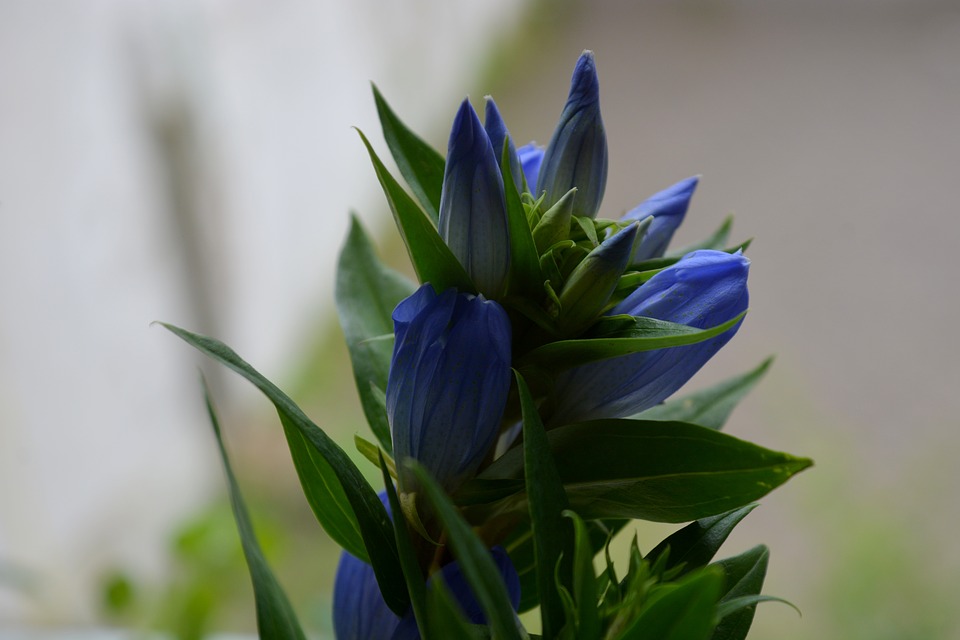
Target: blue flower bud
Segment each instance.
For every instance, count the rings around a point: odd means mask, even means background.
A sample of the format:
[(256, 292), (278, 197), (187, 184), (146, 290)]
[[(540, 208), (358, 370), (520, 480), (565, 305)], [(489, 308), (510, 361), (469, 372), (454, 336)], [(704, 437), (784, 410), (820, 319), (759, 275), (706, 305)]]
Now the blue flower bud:
[(608, 159), (606, 135), (599, 108), (599, 84), (592, 52), (586, 51), (581, 55), (574, 70), (569, 95), (558, 125), (544, 155), (537, 185), (537, 193), (546, 192), (545, 207), (549, 208), (573, 187), (578, 188), (574, 215), (594, 218), (600, 207), (605, 188)]
[(682, 223), (699, 180), (699, 176), (694, 176), (681, 181), (666, 189), (655, 194), (623, 216), (622, 220), (641, 220), (654, 215), (653, 221), (639, 247), (633, 260), (638, 262), (646, 259), (662, 257), (675, 231)]
[[(386, 391), (386, 408), (393, 439), (394, 455), (398, 463), (407, 458), (419, 460), (446, 490), (452, 491), (465, 479), (473, 475), (496, 440), (511, 381), (511, 326), (505, 311), (496, 303), (479, 296), (460, 294), (451, 289), (438, 295), (427, 283), (398, 305), (394, 312), (395, 342)], [(403, 491), (410, 491), (416, 483), (401, 463), (400, 484)]]
[(506, 140), (508, 147), (509, 163), (512, 179), (519, 193), (523, 190), (523, 175), (522, 168), (515, 145), (492, 97), (486, 96), (485, 122), (484, 126), (491, 143), (498, 165), (500, 162), (504, 143)]
[(463, 266), (481, 292), (495, 298), (504, 292), (509, 267), (509, 236), (503, 183), (499, 165), (499, 156), (495, 153), (488, 136), (469, 102), (464, 100), (455, 118), (449, 141), (439, 212), (439, 229), (440, 235)]
[[(341, 555), (335, 579), (333, 599), (333, 625), (337, 640), (418, 640), (420, 636), (412, 610), (402, 618), (393, 613), (383, 599), (372, 566), (345, 551)], [(487, 621), (457, 562), (451, 562), (443, 567), (426, 581), (428, 590), (439, 575), (464, 613), (468, 622), (486, 625)], [(519, 577), (504, 549), (498, 546), (491, 549), (491, 554), (507, 589), (514, 609), (518, 609), (520, 597)], [(381, 492), (380, 497), (390, 513), (390, 508), (385, 492)]]
[[(550, 423), (554, 426), (598, 418), (611, 418), (631, 416), (662, 402), (690, 379), (737, 332), (741, 322), (722, 334), (697, 344), (626, 355), (581, 366), (562, 373), (557, 378), (553, 394), (554, 411)], [(647, 317), (703, 328), (708, 328), (727, 322), (746, 310), (748, 303), (747, 279), (750, 262), (744, 255), (701, 249), (689, 254), (675, 264), (658, 273), (610, 311), (610, 315), (624, 314)]]
[(529, 189), (534, 196), (538, 197), (540, 193), (533, 193), (535, 191), (544, 154), (546, 150), (532, 142), (520, 147), (517, 151), (519, 160), (521, 164), (524, 176)]

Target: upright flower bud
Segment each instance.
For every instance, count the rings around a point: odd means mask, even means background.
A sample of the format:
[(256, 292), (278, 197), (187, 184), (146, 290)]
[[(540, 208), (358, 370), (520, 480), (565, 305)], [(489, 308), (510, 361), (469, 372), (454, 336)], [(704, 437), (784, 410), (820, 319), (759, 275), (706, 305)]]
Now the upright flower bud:
[(586, 51), (579, 58), (572, 77), (570, 92), (556, 129), (545, 153), (539, 175), (536, 193), (546, 192), (545, 207), (550, 207), (573, 187), (578, 188), (574, 215), (594, 218), (600, 207), (605, 188), (608, 159), (606, 135), (599, 108), (599, 84), (592, 52)]
[[(626, 355), (581, 366), (562, 373), (557, 378), (553, 394), (554, 411), (550, 423), (554, 426), (598, 418), (613, 418), (630, 416), (660, 403), (686, 383), (739, 329), (740, 323), (722, 334), (697, 344)], [(747, 279), (750, 262), (744, 255), (709, 250), (691, 252), (678, 262), (657, 274), (610, 311), (610, 315), (624, 314), (653, 318), (700, 328), (708, 328), (727, 322), (746, 310), (748, 303)]]
[[(419, 640), (420, 636), (412, 610), (402, 618), (393, 613), (383, 599), (372, 566), (345, 551), (341, 555), (335, 579), (333, 599), (333, 623), (336, 640)], [(478, 602), (456, 562), (450, 562), (427, 580), (427, 588), (430, 588), (439, 575), (470, 623), (484, 625), (487, 621)], [(491, 555), (503, 580), (515, 610), (519, 607), (520, 593), (519, 577), (504, 549), (498, 546), (491, 549)], [(384, 491), (379, 494), (389, 513), (390, 507)]]
[(666, 189), (655, 194), (623, 216), (622, 220), (641, 220), (653, 215), (653, 221), (634, 257), (635, 262), (663, 256), (674, 233), (684, 219), (694, 192), (698, 184), (699, 176), (693, 176), (677, 183)]
[(520, 147), (517, 151), (519, 160), (530, 192), (537, 198), (540, 194), (536, 190), (540, 169), (545, 151), (545, 149), (532, 142)]
[(523, 175), (522, 168), (515, 145), (492, 97), (486, 96), (486, 101), (484, 126), (491, 143), (496, 158), (499, 165), (505, 140), (508, 146), (509, 165), (512, 179), (518, 191), (522, 192), (523, 186)]
[(504, 291), (509, 267), (509, 235), (503, 184), (498, 158), (487, 134), (468, 100), (464, 100), (455, 118), (449, 141), (439, 212), (439, 229), (440, 235), (463, 266), (481, 292), (490, 297), (497, 297)]
[[(395, 343), (386, 391), (386, 408), (393, 439), (394, 455), (398, 463), (407, 458), (415, 459), (428, 469), (443, 487), (451, 493), (465, 479), (473, 475), (495, 441), (510, 387), (511, 327), (505, 311), (495, 302), (449, 289), (438, 296), (428, 283), (400, 303), (394, 311)], [(401, 465), (400, 486), (409, 492), (416, 484)]]

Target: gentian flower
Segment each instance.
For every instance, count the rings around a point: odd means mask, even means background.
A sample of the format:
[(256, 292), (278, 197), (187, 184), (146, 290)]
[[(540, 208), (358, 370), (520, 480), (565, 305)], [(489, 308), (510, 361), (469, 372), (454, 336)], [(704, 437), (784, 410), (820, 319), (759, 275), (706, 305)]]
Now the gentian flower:
[(688, 209), (693, 193), (698, 184), (699, 176), (693, 176), (677, 183), (666, 189), (655, 194), (623, 216), (622, 220), (641, 220), (653, 215), (653, 220), (633, 259), (637, 262), (648, 259), (662, 257), (674, 233), (682, 222)]
[[(398, 305), (394, 312), (395, 342), (386, 391), (386, 408), (393, 439), (394, 455), (398, 463), (407, 458), (417, 459), (451, 493), (463, 480), (473, 475), (496, 439), (511, 381), (511, 326), (505, 311), (495, 302), (450, 290), (437, 295), (428, 283)], [(400, 483), (402, 490), (409, 491), (415, 484), (411, 476), (401, 468)]]
[(490, 141), (499, 166), (504, 143), (506, 140), (508, 148), (509, 163), (512, 179), (519, 192), (523, 190), (523, 175), (522, 166), (515, 145), (492, 97), (486, 96), (485, 120), (484, 126)]
[(489, 137), (469, 102), (464, 100), (456, 116), (450, 136), (439, 209), (439, 233), (470, 276), (480, 292), (494, 299), (503, 293), (509, 269), (509, 235), (503, 182), (499, 166), (499, 153), (495, 153)]
[[(333, 622), (335, 635), (338, 640), (415, 640), (421, 638), (412, 610), (402, 618), (393, 613), (383, 599), (372, 566), (345, 551), (341, 555), (334, 584), (333, 605)], [(426, 581), (428, 590), (439, 575), (470, 623), (483, 625), (487, 622), (478, 602), (456, 562), (451, 562), (443, 567)], [(491, 554), (507, 589), (515, 611), (519, 605), (520, 593), (519, 577), (504, 549), (498, 546), (491, 549)], [(379, 494), (389, 514), (390, 507), (384, 490)]]
[[(530, 191), (535, 192), (541, 165), (544, 157), (545, 149), (532, 142), (520, 147), (517, 151), (518, 157), (521, 164), (523, 173)], [(539, 193), (532, 193), (535, 197), (539, 197)]]
[[(722, 334), (697, 344), (626, 355), (583, 365), (558, 375), (552, 395), (554, 410), (549, 423), (554, 426), (598, 418), (611, 418), (631, 416), (660, 403), (680, 388), (735, 334), (741, 322)], [(729, 321), (745, 310), (748, 304), (747, 278), (750, 262), (744, 255), (701, 249), (689, 254), (676, 263), (657, 274), (610, 311), (610, 315), (626, 314), (653, 318), (701, 328), (708, 328)]]
[(586, 51), (581, 55), (574, 70), (569, 95), (558, 125), (545, 152), (539, 172), (536, 194), (546, 191), (544, 207), (549, 208), (573, 187), (578, 189), (574, 211), (576, 216), (595, 217), (600, 207), (606, 184), (608, 158), (606, 137), (599, 106), (599, 84), (592, 52)]

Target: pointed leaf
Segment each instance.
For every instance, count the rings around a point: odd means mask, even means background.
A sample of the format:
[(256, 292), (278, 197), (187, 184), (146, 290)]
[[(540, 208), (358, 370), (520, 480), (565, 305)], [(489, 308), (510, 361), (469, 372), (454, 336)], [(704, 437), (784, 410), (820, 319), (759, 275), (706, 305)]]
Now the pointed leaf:
[(449, 500), (443, 490), (424, 468), (415, 462), (411, 462), (411, 468), (437, 516), (446, 529), (454, 555), (486, 617), (495, 637), (505, 640), (517, 640), (521, 638), (507, 591), (499, 572), (488, 550)]
[(203, 381), (205, 401), (222, 460), (228, 484), (230, 500), (241, 541), (242, 547), (253, 585), (256, 606), (258, 633), (259, 637), (272, 640), (296, 640), (305, 638), (292, 607), (283, 590), (273, 574), (258, 542), (245, 504), (234, 476), (222, 438), (219, 422), (205, 381)]
[(464, 617), (462, 612), (442, 579), (435, 579), (427, 593), (426, 600), (426, 625), (430, 635), (423, 638), (448, 639), (458, 638), (468, 640), (472, 638), (480, 639), (489, 637), (487, 630), (477, 625), (470, 624)]
[(335, 295), (337, 309), (350, 356), (356, 383), (364, 413), (376, 438), (385, 451), (392, 453), (390, 430), (382, 397), (386, 386), (394, 341), (375, 338), (393, 335), (392, 312), (399, 302), (413, 293), (415, 286), (402, 275), (386, 266), (378, 259), (371, 242), (356, 216), (352, 216), (349, 234), (340, 255), (337, 272)]
[[(759, 545), (739, 555), (719, 561), (716, 565), (723, 571), (725, 578), (725, 589), (720, 602), (720, 606), (742, 597), (759, 595), (764, 581), (769, 558), (769, 550), (763, 545)], [(732, 613), (725, 611), (710, 640), (743, 640), (749, 631), (755, 614), (756, 605), (752, 604), (745, 607), (740, 607)]]
[(387, 199), (414, 268), (421, 284), (429, 282), (438, 292), (451, 288), (457, 288), (460, 292), (475, 293), (476, 289), (462, 266), (444, 242), (432, 221), (407, 194), (386, 169), (363, 133), (357, 130), (369, 154), (376, 173)]
[(658, 587), (641, 609), (633, 623), (622, 635), (618, 636), (619, 640), (708, 640), (715, 624), (716, 604), (721, 592), (723, 581), (723, 573), (712, 568), (707, 568), (690, 575), (677, 583)]
[(597, 579), (594, 571), (593, 562), (594, 551), (590, 537), (590, 533), (586, 525), (574, 511), (566, 510), (563, 515), (571, 520), (574, 526), (573, 589), (573, 598), (576, 605), (578, 625), (576, 637), (583, 640), (589, 640), (600, 637), (601, 626), (598, 611)]
[(319, 522), (330, 535), (347, 550), (361, 558), (369, 558), (386, 603), (398, 615), (404, 615), (409, 605), (390, 520), (379, 498), (344, 451), (310, 420), (290, 398), (224, 344), (214, 339), (189, 332), (169, 324), (162, 325), (189, 344), (238, 373), (259, 389), (274, 405), (279, 415), (304, 492)]
[(542, 296), (542, 278), (538, 253), (536, 249), (523, 205), (509, 169), (509, 158), (508, 149), (505, 142), (501, 160), (501, 171), (503, 177), (507, 211), (511, 253), (509, 293), (525, 296)]
[(395, 114), (374, 84), (373, 86), (374, 96), (385, 139), (402, 175), (421, 204), (436, 226), (439, 216), (439, 205), (441, 194), (445, 162), (443, 156), (409, 129)]
[(682, 575), (709, 563), (737, 524), (758, 505), (752, 504), (722, 514), (695, 521), (666, 538), (647, 554), (646, 559), (652, 564), (656, 564), (660, 557), (669, 550), (664, 569), (668, 570), (683, 565)]
[(752, 371), (729, 379), (711, 387), (667, 402), (647, 410), (632, 417), (643, 420), (658, 420), (687, 422), (718, 430), (722, 428), (738, 403), (760, 380), (766, 373), (773, 361), (772, 357), (767, 359)]
[(733, 224), (733, 215), (728, 215), (724, 220), (719, 228), (703, 241), (688, 245), (677, 250), (668, 253), (666, 257), (679, 258), (693, 251), (704, 249), (721, 250), (726, 246)]

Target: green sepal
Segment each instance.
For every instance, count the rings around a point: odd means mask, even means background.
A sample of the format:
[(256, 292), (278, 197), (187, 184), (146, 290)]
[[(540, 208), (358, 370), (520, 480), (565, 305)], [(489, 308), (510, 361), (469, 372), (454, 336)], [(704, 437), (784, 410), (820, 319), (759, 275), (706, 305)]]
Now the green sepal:
[(383, 457), (388, 470), (392, 478), (396, 481), (397, 477), (396, 463), (391, 456), (384, 452), (373, 443), (358, 435), (354, 435), (354, 442), (356, 450), (366, 459), (379, 467), (380, 463), (380, 458)]
[(622, 640), (705, 640), (709, 639), (716, 623), (716, 603), (723, 587), (723, 572), (713, 567), (707, 567), (687, 576), (678, 582), (659, 585), (652, 590), (633, 621), (617, 639)]
[(773, 362), (773, 356), (765, 360), (756, 368), (744, 374), (730, 378), (718, 384), (697, 392), (671, 400), (633, 416), (634, 419), (675, 421), (688, 422), (718, 430), (722, 429), (730, 415), (738, 403), (764, 376)]
[(681, 575), (707, 565), (713, 558), (736, 525), (746, 517), (758, 505), (754, 503), (719, 515), (700, 519), (679, 530), (666, 538), (647, 554), (646, 559), (654, 565), (662, 560), (664, 572), (678, 567)]
[(271, 640), (303, 640), (305, 637), (292, 606), (270, 567), (257, 540), (249, 514), (230, 464), (228, 455), (223, 442), (218, 418), (205, 380), (202, 380), (206, 406), (223, 464), (228, 486), (229, 496), (243, 551), (253, 586), (259, 637)]
[(432, 220), (434, 225), (438, 224), (440, 203), (445, 166), (445, 160), (436, 150), (413, 132), (397, 117), (375, 85), (372, 85), (373, 91), (380, 122), (382, 126), (384, 137), (402, 175), (416, 197)]
[(573, 201), (576, 195), (577, 188), (573, 188), (563, 196), (547, 211), (543, 215), (538, 222), (532, 233), (534, 242), (539, 253), (543, 253), (555, 244), (569, 239), (573, 207)]
[[(379, 443), (388, 453), (392, 452), (390, 429), (385, 410), (384, 398), (393, 348), (393, 328), (392, 313), (397, 304), (414, 292), (415, 287), (409, 280), (380, 261), (369, 238), (357, 217), (352, 215), (350, 229), (339, 258), (336, 277), (335, 297), (337, 309), (351, 361), (356, 384), (365, 416)], [(384, 335), (391, 339), (379, 339)]]
[(537, 251), (521, 198), (514, 183), (510, 167), (508, 140), (505, 139), (501, 157), (501, 172), (503, 176), (511, 255), (508, 295), (523, 297), (542, 295), (542, 275)]
[(450, 288), (457, 288), (460, 292), (476, 293), (476, 288), (460, 263), (444, 242), (432, 221), (402, 188), (387, 170), (373, 149), (365, 135), (358, 129), (358, 133), (369, 154), (378, 179), (386, 196), (401, 236), (404, 242), (415, 271), (421, 284), (429, 282), (438, 293)]
[[(550, 447), (572, 509), (585, 519), (622, 517), (664, 522), (687, 522), (719, 514), (755, 501), (811, 465), (811, 460), (769, 450), (711, 429), (688, 423), (607, 419), (562, 426), (548, 432)], [(523, 477), (523, 456), (513, 448), (480, 473), (480, 479)], [(523, 494), (515, 494), (494, 504), (472, 507), (475, 517), (525, 508)]]
[(444, 491), (425, 468), (412, 459), (409, 464), (425, 496), (430, 502), (436, 515), (446, 530), (451, 548), (460, 568), (483, 611), (495, 637), (505, 640), (521, 640), (522, 636), (517, 626), (514, 612), (505, 586), (489, 551), (450, 501)]
[(241, 375), (255, 386), (272, 402), (278, 413), (304, 493), (320, 524), (337, 543), (357, 557), (369, 561), (374, 570), (386, 603), (397, 615), (404, 615), (409, 605), (390, 520), (379, 498), (344, 451), (307, 417), (291, 399), (223, 343), (211, 338), (193, 333), (169, 324), (162, 325), (192, 346)]

